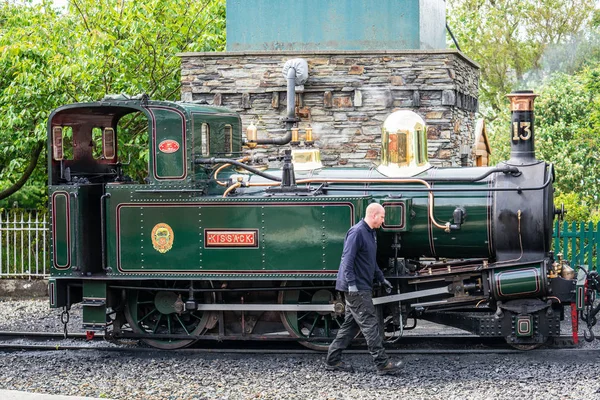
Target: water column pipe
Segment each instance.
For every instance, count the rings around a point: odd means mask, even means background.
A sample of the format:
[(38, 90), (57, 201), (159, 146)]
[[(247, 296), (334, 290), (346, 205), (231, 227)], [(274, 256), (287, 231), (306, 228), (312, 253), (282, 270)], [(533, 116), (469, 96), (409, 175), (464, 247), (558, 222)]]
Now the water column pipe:
[(308, 77), (308, 66), (306, 60), (299, 58), (289, 60), (285, 63), (282, 71), (287, 83), (287, 114), (284, 120), (286, 133), (285, 135), (277, 138), (263, 139), (257, 139), (256, 144), (266, 144), (283, 145), (289, 143), (292, 138), (292, 128), (299, 120), (296, 116), (295, 110), (296, 106), (295, 102), (296, 86), (302, 86), (306, 81)]

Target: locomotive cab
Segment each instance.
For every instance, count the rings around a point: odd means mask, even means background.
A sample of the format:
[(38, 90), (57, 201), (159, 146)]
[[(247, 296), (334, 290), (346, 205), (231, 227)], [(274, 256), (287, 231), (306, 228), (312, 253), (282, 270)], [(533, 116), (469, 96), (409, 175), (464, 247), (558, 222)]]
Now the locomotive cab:
[[(59, 108), (52, 113), (48, 122), (49, 142), (49, 185), (73, 184), (138, 183), (158, 184), (179, 182), (202, 181), (206, 179), (204, 171), (194, 166), (193, 157), (236, 157), (241, 151), (241, 124), (240, 117), (223, 108), (199, 106), (194, 104), (183, 104), (149, 101), (145, 99), (132, 99), (108, 97), (97, 103), (75, 104)], [(132, 160), (141, 159), (147, 163), (147, 176), (129, 177), (122, 172)]]
[(59, 275), (73, 272), (90, 275), (101, 271), (101, 227), (100, 201), (105, 191), (105, 185), (110, 182), (130, 182), (132, 179), (123, 174), (123, 165), (119, 159), (118, 136), (119, 122), (123, 116), (138, 111), (127, 107), (110, 107), (101, 109), (88, 105), (70, 105), (57, 110), (50, 116), (48, 128), (49, 138), (49, 184), (53, 234), (52, 250), (53, 254), (52, 267)]
[(51, 130), (52, 138), (52, 172), (50, 176), (51, 184), (70, 183), (76, 182), (85, 183), (101, 183), (114, 179), (118, 171), (113, 167), (119, 165), (117, 158), (117, 143), (115, 139), (115, 131), (110, 121), (103, 121), (99, 119), (89, 124), (81, 124), (79, 118), (74, 121), (69, 116), (68, 112), (57, 116)]
[[(161, 194), (177, 188), (192, 195), (202, 194), (208, 188), (209, 182), (206, 170), (194, 165), (194, 156), (236, 156), (241, 150), (241, 124), (239, 116), (223, 108), (168, 102), (149, 101), (147, 97), (127, 98), (123, 96), (112, 96), (95, 103), (79, 103), (60, 107), (51, 113), (48, 123), (48, 174), (52, 231), (51, 254), (51, 274), (58, 277), (97, 276), (110, 272), (111, 244), (107, 239), (107, 225), (115, 219), (116, 208), (121, 200), (110, 200), (117, 193), (140, 193), (146, 191)], [(54, 295), (51, 305), (59, 307), (85, 298), (86, 282), (82, 290), (76, 285), (68, 290), (54, 285), (64, 285), (64, 281), (51, 283)], [(128, 166), (136, 162), (137, 174), (128, 175)]]

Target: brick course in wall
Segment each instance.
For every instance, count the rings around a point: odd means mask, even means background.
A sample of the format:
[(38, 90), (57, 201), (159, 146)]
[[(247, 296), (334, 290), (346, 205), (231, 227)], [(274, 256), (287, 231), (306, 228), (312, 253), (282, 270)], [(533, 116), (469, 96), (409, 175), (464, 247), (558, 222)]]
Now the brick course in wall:
[[(210, 105), (224, 106), (241, 114), (244, 128), (254, 119), (258, 128), (259, 138), (274, 137), (285, 134), (281, 120), (286, 116), (287, 84), (281, 70), (288, 59), (303, 58), (308, 62), (309, 74), (303, 90), (297, 94), (297, 116), (301, 119), (299, 126), (301, 132), (310, 122), (316, 145), (320, 148), (324, 166), (343, 165), (361, 167), (368, 167), (378, 162), (381, 142), (381, 125), (389, 114), (399, 109), (409, 109), (423, 117), (428, 127), (428, 151), (431, 164), (439, 166), (460, 166), (460, 146), (473, 148), (475, 121), (477, 106), (479, 67), (456, 50), (439, 51), (365, 52), (352, 51), (334, 52), (184, 53), (179, 55), (181, 59), (182, 100), (203, 102)], [(277, 148), (261, 149), (257, 151), (277, 152)], [(473, 157), (469, 154), (469, 166)]]

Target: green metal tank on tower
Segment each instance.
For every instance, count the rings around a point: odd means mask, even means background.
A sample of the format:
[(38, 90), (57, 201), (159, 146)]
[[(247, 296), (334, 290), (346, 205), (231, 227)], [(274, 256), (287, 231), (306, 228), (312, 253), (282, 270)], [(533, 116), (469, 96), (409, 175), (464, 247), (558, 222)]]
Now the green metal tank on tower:
[(288, 0), (227, 0), (227, 51), (264, 51), (275, 50), (279, 51), (360, 50), (426, 50), (446, 48), (445, 25), (445, 2), (441, 0), (379, 0), (375, 1), (355, 0), (339, 0), (333, 1), (311, 0), (298, 1)]

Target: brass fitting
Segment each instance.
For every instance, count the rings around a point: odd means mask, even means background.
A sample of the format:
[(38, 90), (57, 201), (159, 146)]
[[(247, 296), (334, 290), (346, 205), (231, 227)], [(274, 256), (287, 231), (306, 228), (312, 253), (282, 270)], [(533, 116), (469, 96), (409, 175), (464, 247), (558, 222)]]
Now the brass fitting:
[(246, 131), (247, 141), (246, 145), (251, 149), (255, 148), (257, 145), (257, 128), (254, 124), (254, 122), (251, 122), (249, 126), (247, 127)]
[(314, 143), (312, 135), (312, 128), (310, 124), (306, 127), (305, 132), (306, 132), (305, 139), (305, 145), (310, 146)]
[(291, 128), (292, 135), (290, 144), (293, 145), (298, 145), (299, 143), (299, 128), (296, 126), (295, 126)]
[(566, 260), (564, 260), (560, 263), (562, 264), (562, 268), (560, 273), (562, 278), (567, 279), (575, 279), (575, 270), (571, 267), (570, 266)]

